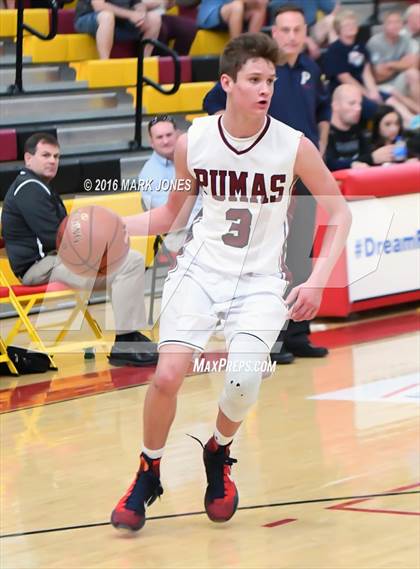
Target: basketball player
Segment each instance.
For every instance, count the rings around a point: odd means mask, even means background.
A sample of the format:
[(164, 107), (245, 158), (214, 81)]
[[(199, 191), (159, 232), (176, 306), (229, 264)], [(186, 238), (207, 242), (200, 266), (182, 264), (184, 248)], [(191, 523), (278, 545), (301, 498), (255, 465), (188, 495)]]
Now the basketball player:
[[(178, 258), (178, 265), (169, 275), (163, 292), (158, 366), (146, 396), (144, 411), (144, 444), (140, 458), (140, 468), (133, 483), (112, 512), (111, 521), (114, 527), (138, 530), (145, 524), (145, 508), (163, 493), (159, 476), (160, 463), (169, 431), (175, 415), (178, 393), (195, 352), (203, 352), (219, 318), (225, 319), (225, 334), (229, 355), (214, 433), (204, 447), (204, 461), (208, 483), (205, 495), (205, 507), (208, 517), (214, 522), (224, 522), (232, 517), (238, 506), (238, 492), (230, 476), (231, 466), (237, 461), (230, 457), (230, 445), (249, 409), (257, 400), (263, 365), (288, 314), (295, 320), (312, 319), (318, 310), (323, 288), (344, 245), (351, 221), (349, 210), (332, 176), (325, 166), (316, 147), (299, 132), (267, 116), (276, 76), (275, 67), (279, 59), (279, 50), (275, 42), (263, 34), (243, 34), (228, 43), (221, 58), (221, 83), (227, 94), (226, 112), (222, 115), (196, 119), (186, 134), (180, 137), (175, 152), (176, 173), (184, 188), (190, 184), (194, 195), (199, 185), (203, 195), (203, 216), (192, 225), (192, 237)], [(298, 175), (330, 216), (330, 229), (326, 233), (321, 253), (307, 282), (294, 288), (284, 302), (283, 296), (287, 286), (285, 270), (281, 264), (282, 246), (287, 234), (287, 210), (292, 185)], [(141, 215), (125, 218), (130, 234), (164, 233), (185, 223), (192, 206), (187, 191), (173, 191), (166, 205)]]

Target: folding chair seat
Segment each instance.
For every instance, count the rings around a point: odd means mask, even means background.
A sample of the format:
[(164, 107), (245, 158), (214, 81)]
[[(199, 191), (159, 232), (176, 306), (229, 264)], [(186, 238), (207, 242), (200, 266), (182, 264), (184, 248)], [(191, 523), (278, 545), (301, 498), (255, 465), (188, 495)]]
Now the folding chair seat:
[[(94, 340), (70, 341), (65, 344), (66, 351), (80, 351), (84, 349), (88, 351), (93, 345), (100, 344), (105, 345), (106, 343), (99, 325), (90, 313), (82, 291), (74, 290), (59, 282), (51, 282), (44, 285), (28, 286), (20, 284), (14, 284), (9, 281), (4, 272), (0, 269), (0, 285), (9, 289), (9, 295), (6, 300), (14, 309), (18, 317), (17, 321), (8, 334), (5, 340), (6, 345), (10, 345), (15, 337), (22, 332), (26, 332), (37, 349), (51, 355), (64, 349), (60, 345), (70, 330), (73, 323), (79, 314), (84, 318), (95, 338)], [(50, 301), (67, 300), (73, 300), (75, 304), (67, 318), (53, 324), (34, 326), (29, 318), (30, 311), (36, 306)], [(43, 329), (55, 329), (59, 326), (59, 331), (52, 344), (47, 347), (38, 332)], [(57, 369), (50, 355), (51, 363)], [(4, 302), (0, 297), (0, 301)]]
[[(61, 351), (60, 344), (71, 329), (73, 323), (80, 313), (87, 324), (94, 336), (94, 340), (87, 340), (66, 343), (66, 351), (83, 351), (91, 357), (93, 345), (106, 345), (106, 341), (98, 324), (89, 311), (85, 292), (73, 289), (62, 283), (56, 282), (51, 282), (47, 284), (30, 286), (22, 285), (13, 273), (5, 253), (5, 246), (4, 239), (0, 237), (1, 262), (0, 267), (0, 287), (9, 289), (8, 298), (0, 297), (0, 302), (6, 302), (13, 307), (18, 317), (17, 321), (10, 331), (5, 340), (6, 346), (10, 345), (15, 337), (22, 332), (26, 332), (38, 349), (48, 354), (53, 368), (57, 369), (50, 354)], [(42, 327), (38, 325), (36, 329), (29, 318), (30, 311), (36, 306), (48, 301), (56, 301), (69, 298), (74, 301), (75, 305), (71, 310), (70, 315), (63, 321), (54, 323), (54, 328), (60, 326), (60, 330), (52, 344), (46, 347), (37, 330), (51, 328), (52, 324)]]

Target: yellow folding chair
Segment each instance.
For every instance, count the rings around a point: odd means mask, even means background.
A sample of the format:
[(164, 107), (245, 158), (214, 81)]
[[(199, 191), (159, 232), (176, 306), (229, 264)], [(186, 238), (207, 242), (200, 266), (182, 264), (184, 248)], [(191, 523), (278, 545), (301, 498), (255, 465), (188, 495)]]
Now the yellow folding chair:
[[(11, 284), (5, 276), (2, 270), (0, 270), (0, 284), (9, 288), (9, 302), (17, 313), (18, 319), (7, 335), (5, 342), (8, 346), (17, 335), (23, 331), (27, 333), (33, 343), (37, 345), (39, 350), (52, 354), (63, 350), (61, 344), (71, 329), (73, 323), (79, 314), (85, 320), (94, 336), (94, 340), (70, 341), (65, 344), (66, 351), (79, 351), (97, 344), (106, 345), (106, 341), (98, 324), (91, 314), (81, 291), (75, 290), (59, 282), (51, 282), (45, 285), (27, 286), (20, 284)], [(50, 301), (58, 301), (67, 299), (74, 300), (74, 306), (66, 318), (58, 322), (41, 326), (37, 325), (36, 330), (29, 318), (30, 311), (35, 307)], [(47, 348), (39, 335), (39, 331), (46, 328), (50, 330), (54, 327), (60, 329), (52, 343)]]
[[(18, 375), (17, 369), (12, 361), (9, 356), (7, 351), (7, 347), (3, 339), (0, 334), (0, 363), (6, 363), (9, 370), (13, 375)], [(0, 303), (2, 298), (7, 299), (9, 298), (9, 288), (0, 286)]]
[[(89, 311), (84, 291), (75, 290), (61, 283), (53, 282), (44, 285), (26, 286), (20, 283), (11, 270), (4, 247), (4, 241), (0, 239), (1, 258), (0, 263), (0, 286), (8, 289), (8, 295), (0, 298), (0, 302), (6, 302), (12, 306), (17, 316), (16, 322), (4, 340), (6, 346), (10, 345), (15, 337), (22, 332), (26, 333), (34, 345), (34, 348), (44, 352), (49, 356), (52, 368), (57, 369), (51, 354), (64, 351), (62, 343), (79, 314), (87, 324), (94, 336), (94, 340), (70, 341), (65, 343), (65, 351), (84, 351), (91, 354), (93, 346), (100, 344), (108, 348), (107, 343), (98, 324)], [(36, 329), (29, 318), (30, 311), (36, 306), (51, 301), (59, 301), (65, 299), (74, 301), (74, 306), (65, 320), (42, 326), (37, 323)], [(46, 346), (38, 332), (43, 329), (53, 329), (60, 329), (51, 345)]]

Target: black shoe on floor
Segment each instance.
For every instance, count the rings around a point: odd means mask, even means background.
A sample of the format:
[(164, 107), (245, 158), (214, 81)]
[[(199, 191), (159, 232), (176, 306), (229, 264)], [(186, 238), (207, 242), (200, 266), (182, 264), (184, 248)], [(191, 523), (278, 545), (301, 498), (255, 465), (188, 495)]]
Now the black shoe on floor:
[[(135, 342), (139, 343), (139, 348), (141, 348), (141, 351), (148, 352), (157, 353), (157, 344), (153, 342), (145, 335), (137, 331), (123, 337), (124, 341)], [(119, 341), (120, 337), (118, 337), (116, 343)]]
[(121, 340), (121, 336), (118, 337), (112, 349), (109, 357), (109, 361), (112, 365), (119, 366), (130, 366), (143, 367), (156, 365), (158, 358), (157, 348), (156, 344), (152, 342), (145, 336), (139, 332), (134, 332)]
[(270, 353), (271, 361), (276, 363), (277, 364), (292, 364), (295, 358), (293, 354), (287, 349), (283, 345), (279, 352), (275, 353)]
[(295, 357), (308, 358), (321, 358), (327, 356), (329, 352), (327, 348), (323, 347), (318, 347), (314, 346), (309, 342), (305, 343), (302, 343), (294, 345), (287, 344), (287, 348)]

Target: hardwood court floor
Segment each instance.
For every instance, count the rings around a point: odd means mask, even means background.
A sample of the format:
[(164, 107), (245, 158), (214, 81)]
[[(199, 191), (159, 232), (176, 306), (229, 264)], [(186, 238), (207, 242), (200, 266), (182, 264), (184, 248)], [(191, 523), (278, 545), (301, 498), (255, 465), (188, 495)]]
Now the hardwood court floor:
[(418, 313), (413, 310), (384, 318), (347, 325), (316, 333), (314, 340), (331, 346), (330, 356), (323, 360), (298, 360), (291, 366), (278, 366), (275, 374), (263, 382), (260, 398), (234, 442), (232, 453), (238, 460), (232, 471), (240, 491), (240, 508), (230, 523), (220, 525), (209, 522), (203, 511), (204, 473), (199, 446), (186, 432), (206, 440), (210, 433), (223, 380), (220, 372), (187, 377), (179, 399), (178, 412), (162, 466), (162, 482), (166, 493), (149, 509), (149, 521), (137, 537), (125, 539), (108, 525), (110, 511), (130, 483), (137, 466), (137, 455), (141, 438), (139, 412), (145, 395), (148, 370), (110, 369), (104, 356), (86, 364), (79, 357), (60, 355), (60, 372), (22, 379), (3, 379), (0, 385), (1, 423), (1, 518), (0, 564), (3, 569), (61, 568), (66, 569), (203, 568), (362, 569), (385, 568), (417, 569), (420, 565), (419, 405), (420, 401)]

